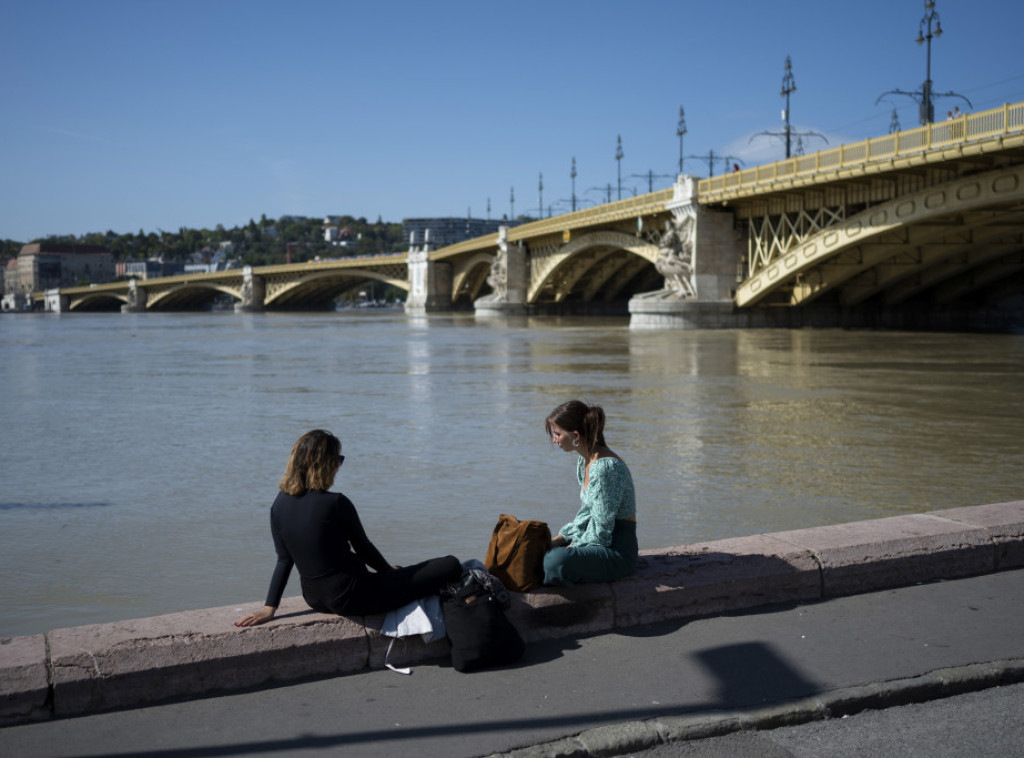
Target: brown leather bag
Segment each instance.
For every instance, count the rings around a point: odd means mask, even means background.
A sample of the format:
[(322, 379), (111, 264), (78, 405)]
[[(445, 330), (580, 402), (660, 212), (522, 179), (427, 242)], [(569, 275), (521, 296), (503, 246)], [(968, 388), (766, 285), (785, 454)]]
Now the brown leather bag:
[(550, 547), (551, 539), (549, 527), (545, 522), (529, 520), (521, 521), (514, 516), (502, 514), (494, 528), (484, 563), (487, 571), (499, 579), (510, 591), (526, 592), (540, 585), (543, 580), (543, 557)]

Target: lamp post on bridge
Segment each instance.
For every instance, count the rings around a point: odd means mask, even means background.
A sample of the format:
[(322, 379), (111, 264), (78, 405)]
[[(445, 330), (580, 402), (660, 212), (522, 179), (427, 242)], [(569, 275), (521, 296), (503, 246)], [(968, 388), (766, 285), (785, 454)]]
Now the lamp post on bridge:
[(618, 135), (615, 159), (617, 163), (618, 183), (618, 200), (621, 200), (621, 160), (624, 156), (623, 150), (622, 150), (621, 135)]
[(707, 160), (709, 168), (709, 176), (714, 177), (714, 171), (713, 167), (715, 159), (722, 160), (727, 172), (729, 170), (729, 161), (736, 161), (740, 164), (745, 162), (738, 157), (726, 155), (716, 155), (712, 150), (706, 155), (691, 155), (686, 157), (694, 159)]
[(653, 193), (653, 178), (668, 178), (670, 179), (675, 178), (671, 175), (655, 174), (654, 175), (653, 170), (649, 170), (646, 174), (633, 174), (628, 176), (627, 178), (634, 178), (647, 179), (648, 183), (648, 192)]
[(750, 138), (749, 143), (760, 136), (782, 137), (784, 141), (786, 160), (792, 157), (793, 136), (796, 136), (799, 149), (798, 154), (802, 154), (802, 142), (800, 138), (804, 136), (820, 138), (827, 144), (828, 140), (821, 134), (811, 131), (797, 133), (793, 130), (790, 119), (790, 94), (796, 91), (795, 79), (792, 72), (792, 65), (791, 56), (786, 56), (785, 69), (781, 87), (780, 95), (785, 98), (785, 107), (782, 113), (784, 124), (782, 132), (762, 132), (754, 135)]
[(676, 134), (679, 138), (679, 166), (678, 173), (683, 175), (683, 164), (684, 160), (683, 149), (683, 138), (687, 131), (684, 110), (682, 104), (679, 109), (679, 119), (677, 127)]
[(539, 182), (538, 186), (539, 198), (539, 218), (543, 219), (543, 176), (542, 171), (539, 175)]
[(899, 90), (892, 90), (884, 93), (876, 99), (876, 106), (886, 95), (893, 94), (906, 95), (916, 100), (919, 104), (919, 122), (923, 126), (934, 122), (934, 99), (938, 97), (956, 97), (965, 101), (969, 107), (974, 108), (967, 97), (951, 91), (944, 93), (934, 93), (930, 70), (931, 66), (931, 49), (932, 39), (940, 37), (943, 33), (939, 16), (935, 9), (935, 0), (924, 0), (925, 13), (919, 23), (919, 31), (915, 42), (919, 45), (926, 44), (926, 76), (920, 91), (910, 92)]
[(898, 113), (896, 108), (894, 106), (892, 113), (889, 130), (889, 134), (896, 133), (901, 131), (901, 126), (898, 117)]
[(510, 224), (514, 224), (515, 219), (514, 208), (515, 201), (514, 190), (514, 185), (510, 192)]
[[(926, 78), (922, 85), (922, 98), (920, 120), (922, 124), (934, 122), (934, 107), (931, 94), (932, 84), (930, 71), (931, 61), (931, 46), (933, 37), (937, 39), (942, 33), (941, 24), (938, 13), (934, 9), (935, 3), (931, 0), (924, 0), (925, 13), (920, 22), (918, 35), (915, 41), (919, 46), (926, 41)], [(934, 20), (935, 27), (933, 32), (932, 24)], [(926, 28), (928, 33), (924, 34)]]
[(787, 159), (791, 157), (791, 139), (792, 129), (789, 116), (790, 112), (790, 94), (796, 90), (795, 80), (792, 73), (791, 56), (787, 55), (785, 65), (785, 71), (782, 83), (782, 89), (780, 94), (785, 98), (784, 123), (786, 154)]
[(572, 166), (570, 175), (572, 184), (572, 212), (576, 212), (576, 203), (575, 182), (577, 175), (576, 164), (576, 160), (574, 156), (572, 159)]

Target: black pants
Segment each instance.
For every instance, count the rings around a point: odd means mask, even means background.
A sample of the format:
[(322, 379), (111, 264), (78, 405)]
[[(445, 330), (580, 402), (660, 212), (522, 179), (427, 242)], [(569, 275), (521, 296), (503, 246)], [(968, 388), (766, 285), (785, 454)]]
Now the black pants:
[(462, 574), (462, 565), (454, 556), (446, 556), (381, 573), (372, 573), (358, 579), (345, 601), (343, 608), (331, 609), (342, 615), (366, 615), (382, 613), (401, 607), (414, 600), (437, 593), (448, 584), (458, 582)]

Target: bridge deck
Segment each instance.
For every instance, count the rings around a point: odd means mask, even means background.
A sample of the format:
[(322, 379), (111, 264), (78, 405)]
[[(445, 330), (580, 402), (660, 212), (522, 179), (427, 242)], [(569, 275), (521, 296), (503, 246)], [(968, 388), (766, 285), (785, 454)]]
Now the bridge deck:
[(701, 180), (698, 186), (699, 201), (703, 204), (717, 203), (763, 195), (772, 191), (828, 184), (847, 178), (947, 160), (950, 156), (980, 154), (1010, 147), (1024, 147), (1024, 102), (1004, 105), (998, 108), (879, 137), (848, 145), (724, 175)]
[[(509, 241), (513, 242), (553, 235), (560, 235), (568, 231), (618, 222), (627, 219), (662, 212), (674, 196), (674, 187), (661, 190), (590, 208), (524, 224), (510, 228), (508, 234)], [(443, 259), (470, 252), (492, 248), (497, 245), (498, 237), (496, 233), (450, 245), (430, 253), (431, 260)]]

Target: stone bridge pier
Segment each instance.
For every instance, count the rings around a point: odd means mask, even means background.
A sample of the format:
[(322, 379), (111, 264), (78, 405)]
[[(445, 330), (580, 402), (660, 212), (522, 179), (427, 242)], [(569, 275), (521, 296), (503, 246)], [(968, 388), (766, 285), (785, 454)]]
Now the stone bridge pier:
[(266, 283), (264, 278), (254, 275), (252, 266), (244, 266), (243, 271), (243, 279), (241, 289), (241, 301), (234, 303), (234, 311), (240, 313), (249, 313), (260, 312), (264, 310), (266, 291)]
[(453, 269), (450, 263), (442, 261), (429, 261), (430, 243), (418, 248), (410, 247), (408, 254), (408, 274), (410, 287), (405, 308), (407, 312), (416, 313), (452, 310)]
[(48, 312), (60, 313), (69, 310), (69, 298), (61, 293), (60, 289), (50, 289), (45, 291), (44, 310)]
[(665, 278), (665, 287), (660, 290), (635, 296), (629, 302), (630, 328), (700, 328), (733, 327), (738, 325), (738, 316), (734, 301), (734, 291), (743, 274), (742, 266), (746, 253), (745, 237), (735, 229), (735, 220), (731, 211), (711, 209), (698, 203), (698, 177), (681, 175), (676, 183), (673, 200), (665, 206), (673, 215), (659, 243), (659, 256), (654, 266)]
[(492, 262), (487, 281), (493, 292), (474, 301), (474, 309), (477, 315), (496, 314), (521, 314), (526, 312), (527, 292), (529, 288), (529, 266), (526, 248), (521, 245), (508, 243), (508, 226), (500, 226), (498, 233), (498, 249)]
[(138, 313), (145, 312), (147, 308), (148, 292), (144, 287), (139, 287), (136, 280), (133, 279), (129, 281), (129, 287), (127, 295), (127, 303), (121, 306), (122, 313)]

